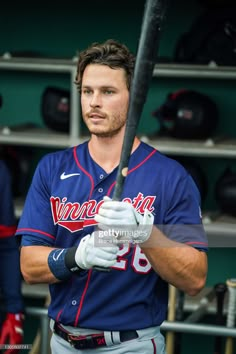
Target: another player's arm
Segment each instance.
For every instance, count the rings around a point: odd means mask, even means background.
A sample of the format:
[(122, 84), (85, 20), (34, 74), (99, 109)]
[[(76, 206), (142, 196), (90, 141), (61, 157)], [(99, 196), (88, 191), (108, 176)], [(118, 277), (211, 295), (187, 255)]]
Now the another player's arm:
[(207, 275), (208, 264), (206, 253), (187, 245), (171, 240), (164, 235), (157, 227), (153, 226), (152, 232), (150, 238), (140, 246), (146, 256), (150, 262), (154, 270), (165, 280), (169, 283), (191, 295), (195, 295), (204, 287)]

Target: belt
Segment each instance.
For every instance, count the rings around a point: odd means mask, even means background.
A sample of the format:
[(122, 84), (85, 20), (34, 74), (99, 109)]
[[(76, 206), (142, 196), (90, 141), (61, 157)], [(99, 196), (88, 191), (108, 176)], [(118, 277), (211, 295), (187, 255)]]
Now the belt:
[[(54, 333), (55, 333), (62, 338), (68, 342), (76, 349), (91, 349), (100, 347), (105, 346), (107, 345), (105, 339), (104, 333), (93, 334), (87, 335), (74, 335), (65, 330), (59, 323), (55, 322), (54, 325)], [(128, 330), (130, 331), (121, 331), (119, 332), (120, 336), (120, 341), (123, 342), (137, 338), (138, 338), (138, 334), (137, 332), (133, 330)]]

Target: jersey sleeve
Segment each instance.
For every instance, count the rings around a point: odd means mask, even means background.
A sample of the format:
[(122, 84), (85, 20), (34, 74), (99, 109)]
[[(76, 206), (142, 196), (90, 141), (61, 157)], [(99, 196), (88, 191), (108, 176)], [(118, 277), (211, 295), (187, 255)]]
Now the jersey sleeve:
[(195, 183), (190, 175), (185, 172), (175, 178), (176, 182), (172, 182), (172, 193), (167, 201), (167, 205), (163, 229), (164, 233), (170, 238), (178, 242), (184, 243), (206, 251), (208, 248), (208, 240), (202, 223), (201, 206), (201, 200), (199, 191), (197, 188)]
[(55, 229), (56, 227), (53, 222), (51, 213), (50, 200), (51, 195), (50, 190), (51, 181), (53, 177), (53, 172), (54, 168), (50, 154), (44, 156), (40, 161), (35, 171), (25, 202), (22, 215), (21, 216), (16, 233), (16, 235), (27, 235), (31, 236), (32, 244), (35, 242), (44, 243), (50, 245), (54, 245), (56, 231)]
[(13, 196), (12, 191), (11, 176), (9, 171), (4, 161), (0, 160), (0, 169), (1, 173), (0, 186), (1, 204), (0, 213), (0, 238), (4, 238), (9, 237), (14, 235), (16, 228), (16, 222), (14, 213)]

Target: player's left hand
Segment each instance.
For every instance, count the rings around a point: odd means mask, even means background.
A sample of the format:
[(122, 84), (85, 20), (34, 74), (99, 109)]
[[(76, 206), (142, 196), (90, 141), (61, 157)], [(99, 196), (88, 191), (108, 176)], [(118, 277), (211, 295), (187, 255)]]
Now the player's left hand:
[[(4, 344), (11, 345), (11, 346), (18, 345), (23, 343), (23, 321), (24, 315), (21, 313), (13, 314), (15, 313), (7, 313), (6, 317), (2, 325), (0, 335), (0, 344)], [(13, 349), (8, 349), (3, 353), (6, 354), (16, 354), (20, 352), (20, 349), (15, 348), (15, 349), (11, 348)]]
[(154, 220), (154, 216), (152, 214), (149, 210), (145, 209), (144, 215), (142, 215), (136, 211), (136, 210), (131, 204), (127, 202), (117, 201), (112, 201), (108, 196), (104, 197), (104, 202), (99, 209), (99, 213), (95, 215), (95, 219), (98, 223), (99, 230), (112, 230), (114, 236), (122, 243), (126, 242), (141, 243), (147, 241), (151, 233)]

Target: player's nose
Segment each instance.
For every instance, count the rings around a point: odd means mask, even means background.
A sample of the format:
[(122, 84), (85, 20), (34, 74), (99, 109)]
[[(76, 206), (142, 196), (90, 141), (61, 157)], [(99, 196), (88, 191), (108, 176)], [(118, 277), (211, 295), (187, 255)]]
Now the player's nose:
[(91, 98), (90, 102), (90, 106), (94, 108), (95, 107), (101, 107), (101, 96), (98, 92), (94, 92)]

